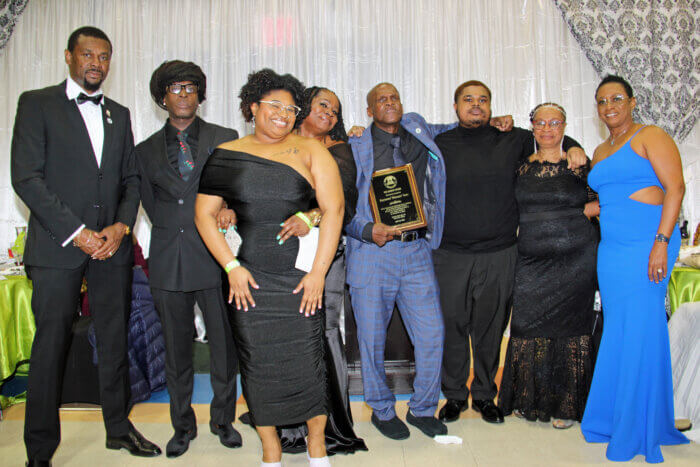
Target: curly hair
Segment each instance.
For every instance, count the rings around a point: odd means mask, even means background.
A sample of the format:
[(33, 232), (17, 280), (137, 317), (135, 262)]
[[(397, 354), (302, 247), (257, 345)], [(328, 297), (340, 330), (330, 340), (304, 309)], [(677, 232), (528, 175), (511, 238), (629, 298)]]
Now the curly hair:
[(167, 109), (163, 102), (167, 91), (167, 87), (175, 82), (190, 81), (198, 87), (198, 94), (199, 102), (202, 103), (206, 98), (206, 77), (200, 67), (192, 62), (186, 62), (178, 60), (164, 61), (153, 73), (150, 82), (150, 91), (153, 99), (158, 106), (167, 111)]
[(620, 76), (607, 74), (601, 81), (596, 89), (595, 93), (596, 97), (600, 88), (604, 85), (610, 83), (616, 83), (621, 84), (624, 88), (628, 98), (634, 97), (633, 91), (631, 86), (628, 81)]
[[(302, 109), (295, 123), (295, 128), (299, 128), (300, 126), (310, 113), (313, 99), (322, 91), (326, 91), (331, 93), (337, 97), (337, 95), (329, 88), (313, 86), (304, 90), (303, 96)], [(342, 114), (342, 106), (338, 98), (339, 107), (338, 107), (337, 122), (328, 134), (332, 140), (347, 142), (348, 138), (344, 125)]]
[(238, 96), (241, 100), (240, 104), (240, 108), (246, 122), (252, 121), (253, 115), (250, 108), (253, 103), (257, 103), (268, 93), (275, 90), (286, 90), (292, 95), (295, 105), (301, 106), (303, 100), (304, 86), (297, 78), (290, 74), (279, 75), (271, 69), (266, 68), (249, 74), (247, 82), (242, 87)]

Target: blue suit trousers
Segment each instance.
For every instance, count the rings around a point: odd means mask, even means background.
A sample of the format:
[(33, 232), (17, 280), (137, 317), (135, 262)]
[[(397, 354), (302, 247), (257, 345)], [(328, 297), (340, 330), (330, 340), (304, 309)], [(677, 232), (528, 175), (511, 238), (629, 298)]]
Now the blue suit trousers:
[(408, 404), (411, 411), (415, 416), (434, 416), (439, 399), (440, 389), (440, 378), (444, 336), (444, 328), (439, 299), (439, 291), (433, 267), (431, 250), (425, 238), (410, 242), (390, 241), (382, 247), (374, 247), (371, 274), (366, 287), (350, 287), (351, 300), (356, 321), (362, 368), (362, 376), (365, 400), (380, 420), (389, 420), (395, 416), (395, 398), (387, 384), (384, 366), (385, 345), (388, 325), (396, 303), (413, 346), (416, 364), (416, 376), (414, 382), (414, 392)]

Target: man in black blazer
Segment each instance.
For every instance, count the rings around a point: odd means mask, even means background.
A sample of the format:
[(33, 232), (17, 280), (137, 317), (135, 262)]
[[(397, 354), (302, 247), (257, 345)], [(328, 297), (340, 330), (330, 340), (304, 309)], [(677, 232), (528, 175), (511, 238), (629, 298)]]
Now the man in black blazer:
[(221, 282), (222, 271), (205, 246), (194, 224), (194, 206), (202, 170), (212, 149), (222, 143), (239, 137), (236, 131), (205, 122), (195, 114), (199, 105), (206, 97), (206, 78), (199, 66), (193, 63), (174, 60), (163, 63), (152, 75), (150, 89), (155, 103), (168, 112), (169, 116), (165, 126), (136, 147), (136, 158), (141, 178), (141, 196), (143, 205), (152, 223), (149, 263), (151, 291), (160, 316), (166, 344), (166, 375), (170, 401), (171, 421), (175, 431), (166, 448), (166, 455), (171, 458), (183, 454), (197, 434), (195, 415), (191, 407), (193, 383), (192, 346), (194, 331), (194, 306), (196, 301), (202, 310), (209, 340), (211, 381), (214, 395), (210, 407), (210, 431), (217, 435), (224, 446), (234, 448), (242, 445), (240, 434), (231, 426), (235, 416), (237, 359)]
[(37, 327), (31, 355), (25, 421), (25, 442), (30, 465), (48, 465), (60, 441), (59, 406), (66, 357), (83, 277), (87, 278), (89, 299), (96, 333), (101, 404), (107, 435), (106, 447), (112, 449), (126, 448), (134, 455), (153, 456), (160, 454), (160, 449), (141, 436), (128, 419), (129, 385), (127, 355), (127, 327), (131, 297), (133, 246), (129, 234), (136, 217), (139, 200), (139, 177), (134, 161), (132, 132), (128, 109), (103, 96), (100, 87), (109, 70), (112, 48), (109, 38), (98, 28), (84, 27), (71, 33), (65, 55), (70, 77), (59, 85), (23, 93), (19, 99), (11, 150), (11, 176), (14, 189), (30, 210), (29, 227), (24, 259), (28, 275), (33, 281), (32, 307)]

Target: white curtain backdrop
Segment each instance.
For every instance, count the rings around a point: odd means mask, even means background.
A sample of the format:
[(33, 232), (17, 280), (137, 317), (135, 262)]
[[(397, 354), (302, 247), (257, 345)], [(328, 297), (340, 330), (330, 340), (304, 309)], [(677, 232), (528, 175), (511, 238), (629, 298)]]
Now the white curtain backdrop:
[[(401, 93), (405, 111), (419, 111), (431, 122), (455, 121), (452, 105), (454, 88), (467, 79), (480, 79), (492, 88), (494, 115), (513, 114), (517, 126), (528, 127), (527, 115), (534, 105), (549, 99), (565, 106), (569, 119), (567, 133), (581, 142), (589, 155), (607, 133), (596, 117), (593, 95), (598, 78), (551, 0), (302, 0), (148, 0), (31, 0), (17, 23), (11, 41), (0, 54), (0, 249), (4, 252), (14, 238), (14, 226), (26, 224), (27, 210), (11, 190), (9, 171), (9, 150), (17, 100), (22, 91), (56, 84), (68, 75), (63, 55), (69, 33), (81, 25), (94, 25), (106, 31), (114, 46), (110, 73), (104, 86), (107, 95), (130, 108), (136, 143), (161, 127), (166, 116), (151, 100), (147, 86), (152, 72), (162, 61), (175, 58), (197, 62), (208, 76), (207, 99), (199, 111), (204, 119), (238, 129), (242, 133), (249, 131), (240, 115), (237, 95), (249, 72), (264, 67), (294, 74), (308, 85), (323, 85), (335, 90), (342, 102), (345, 123), (367, 125), (365, 93), (379, 81), (392, 81)], [(147, 252), (148, 223), (141, 218), (135, 232)]]

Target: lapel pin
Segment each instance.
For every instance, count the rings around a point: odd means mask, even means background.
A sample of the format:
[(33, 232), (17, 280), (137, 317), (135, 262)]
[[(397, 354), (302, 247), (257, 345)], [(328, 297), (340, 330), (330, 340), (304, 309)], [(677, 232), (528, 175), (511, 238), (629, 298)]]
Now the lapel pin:
[(105, 112), (107, 117), (111, 117), (111, 113), (109, 109), (106, 109)]
[(112, 124), (113, 122), (111, 118), (111, 113), (109, 109), (105, 109), (105, 113), (107, 118), (106, 119), (106, 120), (108, 124)]
[(108, 124), (112, 124), (113, 122), (111, 118), (110, 119), (108, 116), (106, 120)]

